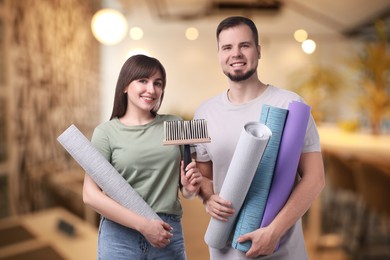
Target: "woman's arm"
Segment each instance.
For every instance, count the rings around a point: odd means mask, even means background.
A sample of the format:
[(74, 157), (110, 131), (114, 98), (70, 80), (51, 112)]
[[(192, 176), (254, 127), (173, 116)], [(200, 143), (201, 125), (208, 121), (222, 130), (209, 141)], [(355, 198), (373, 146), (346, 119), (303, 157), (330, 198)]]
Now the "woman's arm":
[(168, 224), (159, 220), (149, 220), (124, 207), (106, 195), (87, 174), (85, 174), (83, 188), (83, 200), (85, 204), (90, 206), (97, 212), (107, 218), (119, 224), (136, 230), (144, 235), (145, 237), (153, 246), (161, 248), (169, 244), (169, 239), (173, 236), (170, 232), (173, 228)]

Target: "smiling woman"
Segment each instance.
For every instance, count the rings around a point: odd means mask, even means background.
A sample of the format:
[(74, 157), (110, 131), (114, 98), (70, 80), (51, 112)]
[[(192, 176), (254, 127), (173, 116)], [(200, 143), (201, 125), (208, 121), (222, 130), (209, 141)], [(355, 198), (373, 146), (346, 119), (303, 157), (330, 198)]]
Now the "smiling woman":
[[(130, 113), (126, 113), (126, 115), (121, 118), (121, 122), (131, 125), (144, 124), (149, 122), (133, 122), (134, 119), (137, 120), (139, 119), (131, 114), (133, 114), (143, 110), (146, 111), (151, 111), (155, 112), (155, 108), (160, 106), (161, 102), (161, 99), (165, 85), (165, 81), (162, 77), (161, 72), (157, 71), (148, 78), (143, 78), (133, 81), (125, 88), (124, 92), (128, 97), (128, 101), (127, 108)], [(153, 114), (150, 115), (153, 116)], [(149, 120), (149, 118), (146, 119)]]
[[(121, 70), (119, 75), (115, 92), (114, 105), (110, 120), (116, 117), (126, 121), (130, 117), (136, 119), (140, 117), (137, 113), (141, 113), (149, 121), (155, 116), (161, 105), (164, 95), (164, 91), (166, 83), (166, 74), (165, 69), (158, 60), (144, 55), (134, 55), (125, 62)], [(142, 98), (143, 102), (139, 103)], [(144, 107), (146, 103), (148, 107)]]
[[(184, 171), (180, 146), (163, 146), (164, 121), (181, 120), (178, 116), (157, 114), (163, 99), (166, 82), (166, 73), (164, 67), (157, 59), (143, 55), (136, 55), (127, 59), (120, 71), (116, 87), (113, 110), (110, 120), (99, 125), (95, 128), (91, 141), (93, 145), (103, 156), (158, 215), (160, 219), (149, 219), (139, 214), (135, 210), (129, 209), (118, 203), (106, 194), (90, 176), (85, 175), (83, 190), (83, 201), (101, 215), (98, 249), (100, 259), (118, 259), (123, 257), (137, 259), (141, 256), (152, 259), (172, 259), (173, 254), (177, 260), (186, 259), (184, 241), (181, 223), (182, 209), (178, 194), (179, 186), (184, 198), (193, 198), (198, 192), (202, 178), (196, 166), (195, 162), (191, 162)], [(117, 192), (125, 192), (124, 196), (132, 196), (122, 189)], [(109, 183), (113, 181), (111, 177), (105, 181)]]

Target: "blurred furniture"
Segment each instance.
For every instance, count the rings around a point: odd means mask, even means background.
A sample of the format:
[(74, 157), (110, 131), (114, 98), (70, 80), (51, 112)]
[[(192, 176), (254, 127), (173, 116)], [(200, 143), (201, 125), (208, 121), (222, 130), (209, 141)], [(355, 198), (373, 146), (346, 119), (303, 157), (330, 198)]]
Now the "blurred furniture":
[(365, 208), (364, 213), (361, 218), (361, 223), (358, 235), (358, 244), (355, 252), (356, 256), (355, 259), (369, 259), (373, 258), (378, 259), (390, 259), (390, 205), (389, 201), (390, 195), (390, 169), (369, 163), (371, 162), (360, 161), (357, 170), (357, 185), (359, 193), (363, 201)]
[[(74, 163), (66, 164), (60, 161), (51, 161), (29, 167), (28, 173), (26, 179), (25, 185), (23, 186), (24, 190), (19, 196), (24, 199), (20, 199), (21, 203), (24, 202), (25, 213), (40, 211), (52, 207), (62, 207), (66, 209), (81, 218), (97, 226), (99, 218), (98, 214), (89, 207), (84, 204), (82, 196), (83, 182), (85, 173), (83, 169)], [(19, 209), (23, 207), (18, 204)]]
[(353, 157), (358, 160), (363, 160), (385, 168), (390, 169), (390, 134), (376, 135), (372, 135), (367, 132), (350, 132), (344, 131), (335, 125), (329, 125), (323, 124), (318, 127), (319, 134), (321, 139), (321, 147), (324, 152), (329, 152), (346, 157)]
[(358, 217), (361, 210), (356, 180), (356, 163), (353, 158), (343, 157), (333, 153), (325, 152), (323, 154), (325, 170), (326, 186), (322, 194), (321, 203), (322, 203), (321, 212), (322, 219), (321, 224), (321, 235), (317, 245), (320, 248), (335, 248), (335, 247), (347, 249), (353, 247), (356, 243), (355, 239), (350, 239), (355, 230), (356, 225), (360, 225)]
[(70, 169), (53, 172), (45, 176), (45, 185), (50, 195), (50, 201), (49, 203), (53, 206), (59, 206), (64, 207), (78, 216), (82, 218), (93, 225), (97, 226), (99, 221), (100, 217), (95, 211), (88, 206), (84, 204), (82, 196), (83, 183), (85, 171), (80, 167), (75, 167)]
[(18, 217), (13, 217), (0, 220), (0, 259), (14, 260), (21, 259), (43, 259), (60, 260), (65, 259), (69, 260), (84, 259), (96, 259), (97, 245), (97, 228), (75, 216), (68, 211), (62, 208), (53, 208), (32, 214), (22, 215)]
[[(383, 228), (373, 225), (373, 212), (378, 212), (380, 207), (383, 213), (385, 205), (389, 206), (388, 199), (390, 195), (384, 191), (390, 192), (390, 135), (372, 135), (367, 132), (347, 132), (334, 125), (324, 125), (318, 127), (324, 159), (327, 182), (326, 187), (319, 200), (314, 203), (311, 209), (315, 209), (320, 219), (316, 220), (318, 227), (317, 232), (318, 245), (331, 243), (326, 243), (328, 238), (322, 229), (321, 224), (336, 216), (340, 224), (345, 223), (335, 228), (341, 236), (337, 239), (333, 236), (334, 245), (341, 243), (354, 258), (364, 255), (369, 251), (380, 244), (372, 241), (373, 233), (383, 231)], [(382, 240), (390, 239), (388, 234), (383, 234)], [(380, 169), (381, 175), (377, 176), (378, 170), (373, 169)]]

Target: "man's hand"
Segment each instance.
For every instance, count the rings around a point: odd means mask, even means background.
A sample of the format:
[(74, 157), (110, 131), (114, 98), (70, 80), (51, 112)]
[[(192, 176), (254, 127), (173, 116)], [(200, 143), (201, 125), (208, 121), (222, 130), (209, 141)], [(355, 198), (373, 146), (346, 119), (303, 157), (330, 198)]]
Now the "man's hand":
[(266, 228), (260, 228), (252, 232), (245, 234), (241, 236), (237, 239), (237, 242), (241, 243), (245, 241), (251, 240), (252, 242), (251, 248), (247, 251), (246, 256), (249, 257), (257, 257), (261, 255), (269, 255), (273, 253), (276, 247), (279, 238), (277, 236), (273, 235), (273, 233), (269, 227), (264, 227)]
[(222, 199), (219, 195), (215, 194), (213, 194), (206, 200), (204, 200), (204, 203), (206, 211), (210, 216), (216, 219), (223, 221), (227, 221), (228, 217), (231, 217), (234, 213), (234, 209), (229, 201)]
[(212, 164), (211, 160), (206, 162), (197, 162), (198, 167), (203, 176), (201, 187), (199, 195), (202, 199), (205, 207), (206, 212), (212, 217), (219, 220), (223, 221), (227, 221), (229, 217), (231, 217), (234, 213), (234, 209), (230, 201), (225, 200), (218, 195), (219, 194), (214, 194), (214, 192), (212, 180), (213, 176), (212, 171)]

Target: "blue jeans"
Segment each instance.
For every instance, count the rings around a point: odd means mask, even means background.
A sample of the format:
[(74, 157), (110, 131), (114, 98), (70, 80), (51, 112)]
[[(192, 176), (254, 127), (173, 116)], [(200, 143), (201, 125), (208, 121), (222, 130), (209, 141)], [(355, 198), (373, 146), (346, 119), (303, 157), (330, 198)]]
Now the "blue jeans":
[(181, 216), (165, 214), (158, 214), (163, 221), (169, 224), (173, 227), (173, 235), (168, 246), (164, 248), (155, 248), (147, 241), (141, 233), (133, 229), (125, 227), (110, 220), (102, 217), (100, 222), (98, 238), (98, 260), (147, 260), (151, 259), (182, 260), (186, 259), (184, 241), (181, 223)]

